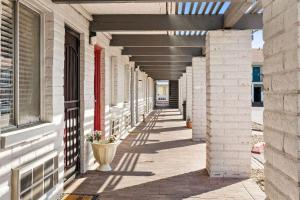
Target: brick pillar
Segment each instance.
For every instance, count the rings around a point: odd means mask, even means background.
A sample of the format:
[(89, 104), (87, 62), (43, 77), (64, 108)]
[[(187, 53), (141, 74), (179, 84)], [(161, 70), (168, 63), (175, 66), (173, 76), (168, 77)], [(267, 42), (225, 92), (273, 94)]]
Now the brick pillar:
[(189, 118), (192, 122), (192, 77), (193, 79), (192, 74), (192, 67), (186, 67), (186, 107), (187, 117), (187, 121)]
[(181, 114), (183, 114), (183, 105), (182, 107), (183, 101), (183, 76), (181, 76), (180, 79), (179, 88), (180, 86), (180, 101), (179, 106)]
[(265, 187), (267, 196), (270, 200), (277, 199), (285, 199), (290, 200), (299, 199), (299, 185), (300, 163), (299, 159), (300, 143), (300, 129), (299, 131), (300, 123), (300, 77), (299, 68), (300, 70), (299, 38), (300, 32), (299, 25), (300, 5), (299, 1), (295, 0), (284, 1), (280, 0), (267, 1), (263, 0), (264, 14), (264, 38), (265, 42), (264, 51), (264, 82), (265, 96), (264, 100), (265, 104), (264, 119), (264, 136), (266, 144), (265, 155), (266, 160), (265, 169)]
[(194, 122), (192, 131), (193, 133), (192, 137), (194, 141), (206, 140), (206, 85), (206, 65), (205, 58), (203, 57), (194, 57), (192, 61), (192, 68), (193, 84), (192, 93), (193, 91), (192, 98), (193, 98), (192, 105), (192, 117)]
[(178, 107), (181, 114), (182, 112), (182, 99), (181, 88), (182, 84), (181, 81), (182, 77), (180, 77), (180, 79), (178, 81), (178, 95), (179, 93), (178, 97), (179, 95), (178, 102)]
[(134, 87), (135, 91), (135, 118), (136, 118), (135, 120), (136, 124), (139, 123), (139, 94), (140, 96), (139, 92), (140, 94), (139, 87), (139, 70), (137, 67), (135, 70), (135, 89)]
[(250, 142), (251, 136), (251, 31), (227, 31), (212, 31), (208, 33), (206, 41), (207, 59), (206, 57), (207, 83), (207, 168), (211, 177), (249, 177), (251, 166)]
[(186, 101), (186, 73), (183, 73), (182, 80), (182, 100), (185, 101)]
[(134, 63), (131, 62), (130, 65), (130, 89), (129, 87), (130, 93), (130, 104), (131, 120), (131, 125), (133, 128), (136, 124), (135, 113), (135, 83), (136, 85), (135, 80)]

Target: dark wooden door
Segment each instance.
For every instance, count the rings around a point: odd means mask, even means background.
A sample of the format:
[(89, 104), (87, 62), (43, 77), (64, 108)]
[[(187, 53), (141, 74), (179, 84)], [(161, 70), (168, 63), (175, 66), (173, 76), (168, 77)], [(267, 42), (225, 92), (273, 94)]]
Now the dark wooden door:
[(169, 106), (172, 108), (178, 108), (178, 80), (170, 80), (169, 83)]
[(64, 118), (65, 123), (64, 142), (64, 151), (65, 173), (65, 181), (67, 181), (74, 177), (79, 172), (80, 168), (80, 93), (79, 95), (80, 87), (80, 81), (79, 77), (80, 71), (80, 51), (79, 53), (80, 45), (79, 34), (68, 28), (66, 28), (65, 39), (65, 53), (64, 76), (64, 105), (65, 109)]

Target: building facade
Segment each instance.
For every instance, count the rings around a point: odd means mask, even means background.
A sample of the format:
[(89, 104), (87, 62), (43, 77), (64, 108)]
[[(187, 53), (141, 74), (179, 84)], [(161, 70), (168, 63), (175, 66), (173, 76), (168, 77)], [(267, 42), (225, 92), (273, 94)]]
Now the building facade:
[(252, 67), (252, 87), (251, 91), (252, 95), (252, 106), (257, 107), (263, 107), (263, 101), (264, 97), (263, 92), (263, 54), (262, 50), (258, 49), (253, 49), (252, 54), (252, 61), (253, 59)]

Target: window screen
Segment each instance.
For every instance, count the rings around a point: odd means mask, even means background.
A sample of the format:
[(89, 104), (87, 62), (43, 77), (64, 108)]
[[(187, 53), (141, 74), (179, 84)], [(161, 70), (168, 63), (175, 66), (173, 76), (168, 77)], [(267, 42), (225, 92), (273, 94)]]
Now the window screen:
[(34, 122), (39, 121), (40, 117), (40, 15), (37, 13), (22, 5), (20, 5), (19, 24), (19, 109), (20, 113), (19, 114), (20, 124), (26, 124)]
[[(20, 125), (23, 125), (39, 121), (40, 119), (40, 15), (32, 10), (24, 6), (17, 1), (7, 0), (2, 0), (1, 3), (2, 8), (1, 17), (1, 52), (0, 81), (0, 128), (8, 128)], [(19, 37), (17, 41), (16, 28), (18, 24), (19, 30)], [(15, 7), (19, 5), (19, 10), (17, 14)], [(17, 57), (14, 55), (19, 55), (18, 60), (20, 62), (15, 62)], [(15, 48), (17, 46), (19, 47), (17, 52)]]

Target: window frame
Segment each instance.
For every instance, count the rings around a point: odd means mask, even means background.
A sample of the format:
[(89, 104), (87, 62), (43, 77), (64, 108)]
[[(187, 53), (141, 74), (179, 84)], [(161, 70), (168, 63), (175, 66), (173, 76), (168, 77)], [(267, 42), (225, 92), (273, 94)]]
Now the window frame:
[[(45, 14), (38, 8), (32, 4), (22, 1), (12, 1), (14, 5), (14, 45), (14, 60), (13, 58), (14, 66), (14, 79), (13, 77), (14, 83), (14, 124), (7, 127), (2, 128), (0, 133), (4, 133), (16, 130), (34, 126), (38, 125), (42, 123), (45, 115), (44, 104), (44, 95), (45, 93), (43, 89), (44, 87), (44, 83), (43, 79), (44, 69), (45, 64), (44, 63), (45, 59), (44, 58), (45, 52), (44, 48), (45, 44), (44, 37), (45, 39)], [(40, 109), (39, 119), (37, 122), (22, 124), (20, 124), (20, 116), (19, 118), (20, 110), (19, 86), (20, 84), (19, 77), (20, 61), (19, 51), (20, 41), (19, 43), (20, 37), (20, 31), (19, 27), (20, 21), (20, 5), (25, 7), (38, 14), (40, 18), (40, 25), (39, 30), (40, 34), (39, 43), (40, 52), (39, 59), (40, 66), (39, 81), (40, 82), (39, 89), (40, 95), (39, 99), (40, 103)]]

